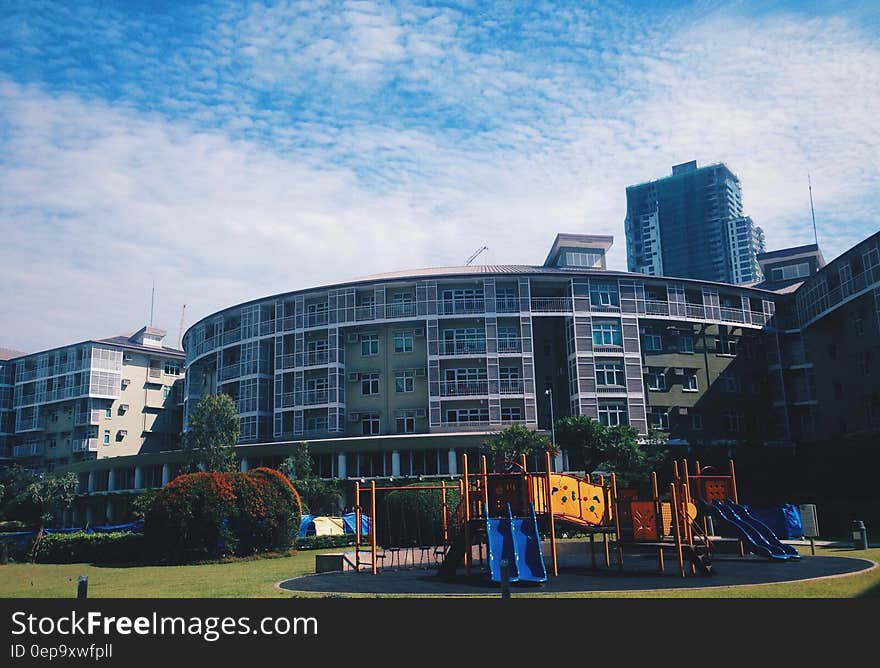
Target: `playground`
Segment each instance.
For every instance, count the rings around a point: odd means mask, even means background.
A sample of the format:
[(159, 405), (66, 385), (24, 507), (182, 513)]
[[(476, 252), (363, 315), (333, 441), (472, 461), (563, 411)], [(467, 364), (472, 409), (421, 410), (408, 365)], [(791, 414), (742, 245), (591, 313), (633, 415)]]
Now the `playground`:
[[(812, 556), (808, 546), (804, 554), (779, 536), (739, 501), (733, 461), (726, 472), (683, 460), (674, 462), (671, 483), (660, 486), (656, 472), (645, 489), (619, 488), (615, 476), (582, 476), (554, 472), (547, 452), (543, 471), (529, 471), (526, 461), (496, 463), (492, 472), (483, 456), (477, 472), (470, 472), (467, 454), (462, 457), (460, 478), (456, 482), (412, 487), (355, 484), (354, 525), (364, 529), (356, 534), (354, 549), (323, 556), (315, 574), (284, 581), (278, 586), (286, 591), (323, 594), (460, 595), (490, 595), (507, 586), (514, 592), (551, 595), (592, 592), (628, 592), (671, 589), (680, 590), (769, 584), (838, 577), (874, 568), (873, 561), (842, 556)], [(406, 517), (382, 518), (376, 496), (387, 493), (435, 495), (443, 511), (440, 526), (418, 527), (418, 533), (400, 531)]]

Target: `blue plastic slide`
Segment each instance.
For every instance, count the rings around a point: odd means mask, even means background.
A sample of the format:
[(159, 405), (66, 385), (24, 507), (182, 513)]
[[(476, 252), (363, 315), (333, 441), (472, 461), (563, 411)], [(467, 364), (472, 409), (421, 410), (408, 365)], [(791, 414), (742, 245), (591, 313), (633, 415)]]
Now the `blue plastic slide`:
[(722, 534), (726, 533), (742, 540), (749, 551), (758, 556), (773, 560), (786, 560), (790, 557), (784, 550), (771, 546), (764, 537), (749, 524), (741, 520), (730, 508), (716, 500), (708, 508), (714, 520), (719, 523)]
[(724, 503), (740, 521), (748, 524), (752, 527), (754, 531), (761, 535), (765, 542), (776, 551), (781, 550), (792, 559), (800, 559), (801, 555), (793, 546), (782, 543), (771, 529), (763, 522), (749, 513), (746, 508), (728, 499)]
[(539, 533), (533, 505), (529, 503), (530, 515), (523, 518), (513, 518), (511, 512), (510, 506), (508, 503), (508, 513), (510, 517), (511, 528), (516, 555), (519, 581), (544, 582), (548, 579), (542, 552)]
[(509, 566), (509, 581), (513, 582), (519, 580), (518, 556), (511, 527), (512, 522), (508, 505), (508, 517), (496, 518), (488, 517), (488, 510), (484, 508), (484, 512), (486, 516), (486, 530), (490, 573), (492, 581), (501, 582), (501, 559), (507, 559)]

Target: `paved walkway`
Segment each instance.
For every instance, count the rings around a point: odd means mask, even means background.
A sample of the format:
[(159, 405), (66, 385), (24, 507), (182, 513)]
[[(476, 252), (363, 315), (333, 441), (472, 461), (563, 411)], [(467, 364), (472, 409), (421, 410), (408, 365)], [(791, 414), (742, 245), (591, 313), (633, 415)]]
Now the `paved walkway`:
[[(857, 573), (875, 567), (874, 563), (865, 559), (834, 556), (810, 557), (784, 562), (772, 562), (752, 557), (716, 556), (713, 563), (718, 574), (712, 577), (693, 576), (681, 578), (676, 563), (667, 557), (665, 574), (656, 571), (656, 556), (645, 553), (634, 553), (625, 555), (625, 569), (621, 574), (613, 565), (610, 569), (601, 565), (596, 571), (567, 559), (560, 561), (560, 575), (542, 584), (516, 583), (512, 585), (513, 593), (559, 593), (627, 591), (767, 584)], [(475, 573), (468, 577), (461, 570), (455, 578), (439, 579), (434, 569), (415, 569), (385, 570), (374, 576), (367, 572), (327, 573), (296, 578), (279, 583), (281, 588), (292, 591), (335, 594), (408, 594), (432, 596), (453, 595), (497, 595), (499, 585), (490, 581), (485, 574)]]

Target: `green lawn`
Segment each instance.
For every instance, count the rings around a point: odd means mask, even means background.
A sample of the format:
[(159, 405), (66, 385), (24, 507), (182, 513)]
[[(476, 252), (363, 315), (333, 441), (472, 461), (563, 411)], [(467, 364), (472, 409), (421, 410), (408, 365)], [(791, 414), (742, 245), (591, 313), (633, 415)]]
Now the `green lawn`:
[[(101, 567), (84, 564), (65, 565), (17, 564), (0, 566), (0, 597), (74, 597), (79, 575), (89, 576), (89, 597), (158, 597), (173, 598), (196, 597), (288, 597), (292, 594), (276, 589), (275, 584), (282, 580), (313, 572), (315, 551), (307, 551), (288, 557), (203, 565), (154, 567)], [(573, 596), (650, 597), (672, 598), (681, 597), (759, 598), (764, 597), (843, 597), (880, 596), (880, 567), (866, 573), (831, 579), (797, 583), (739, 587), (726, 587), (654, 592), (632, 592), (624, 594), (586, 594)], [(864, 551), (817, 547), (818, 555), (856, 556), (880, 562), (880, 547)]]

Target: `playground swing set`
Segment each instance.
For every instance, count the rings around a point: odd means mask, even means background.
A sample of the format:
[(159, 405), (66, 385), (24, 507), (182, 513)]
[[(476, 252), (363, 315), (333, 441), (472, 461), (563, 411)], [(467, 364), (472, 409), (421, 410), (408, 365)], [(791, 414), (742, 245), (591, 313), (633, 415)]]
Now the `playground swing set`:
[[(656, 473), (652, 471), (650, 498), (641, 499), (635, 489), (618, 488), (616, 475), (584, 477), (552, 471), (550, 452), (546, 452), (544, 472), (529, 471), (524, 455), (519, 462), (505, 462), (506, 472), (489, 472), (485, 455), (480, 458), (480, 471), (470, 473), (468, 455), (462, 455), (460, 477), (456, 482), (414, 486), (377, 486), (374, 480), (366, 488), (355, 482), (356, 527), (361, 525), (363, 495), (368, 497), (369, 518), (376, 518), (377, 492), (440, 492), (442, 531), (436, 546), (402, 541), (380, 548), (376, 528), (378, 522), (370, 521), (367, 535), (355, 534), (355, 571), (376, 574), (394, 565), (395, 556), (400, 569), (400, 550), (410, 550), (402, 565), (415, 566), (415, 552), (419, 550), (422, 567), (437, 565), (438, 577), (455, 577), (462, 566), (469, 577), (477, 561), (494, 582), (502, 579), (501, 561), (506, 559), (508, 580), (539, 583), (559, 574), (557, 524), (589, 535), (591, 567), (597, 569), (596, 534), (602, 535), (605, 567), (612, 566), (612, 546), (618, 572), (624, 569), (624, 547), (631, 546), (656, 550), (658, 572), (665, 572), (665, 550), (674, 552), (680, 574), (714, 575), (709, 523), (725, 535), (737, 539), (740, 557), (748, 553), (775, 561), (801, 558), (796, 549), (780, 542), (770, 529), (739, 504), (734, 463), (730, 460), (727, 474), (719, 474), (711, 467), (701, 468), (698, 461), (691, 475), (687, 460), (675, 461), (666, 499), (661, 496)], [(548, 538), (550, 563), (546, 566), (541, 545), (541, 534)], [(458, 502), (453, 509), (448, 502), (451, 491), (458, 491)], [(383, 563), (390, 553), (392, 564)]]

